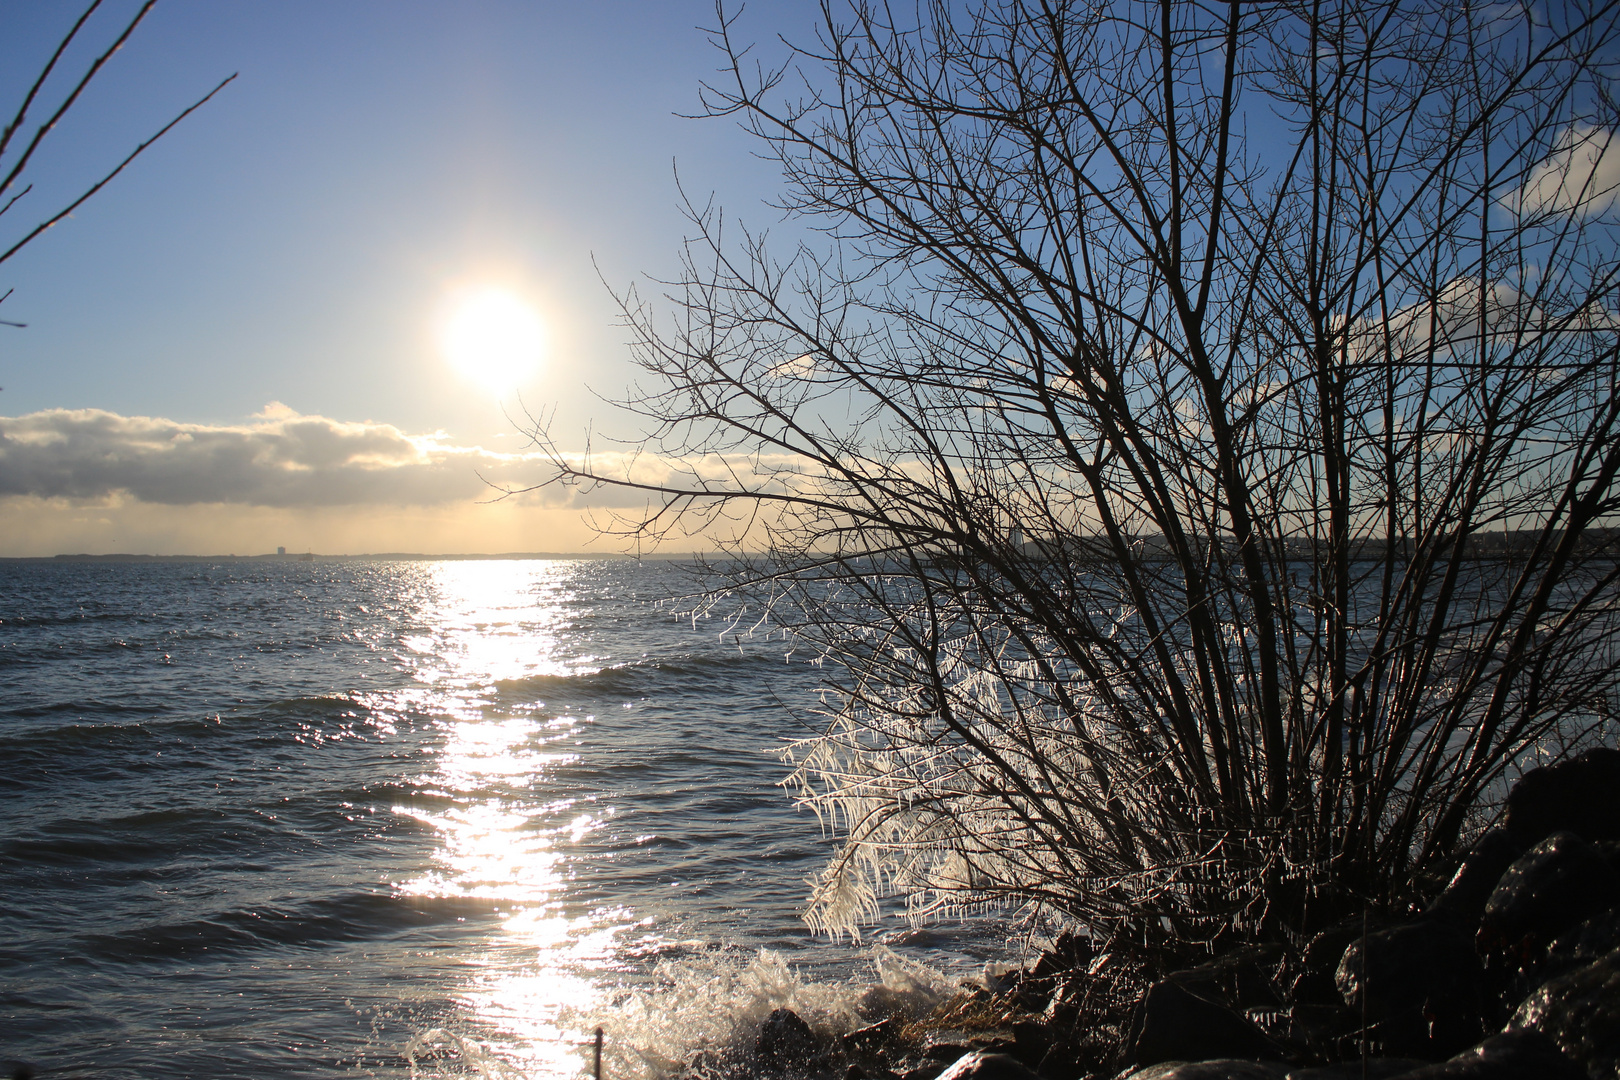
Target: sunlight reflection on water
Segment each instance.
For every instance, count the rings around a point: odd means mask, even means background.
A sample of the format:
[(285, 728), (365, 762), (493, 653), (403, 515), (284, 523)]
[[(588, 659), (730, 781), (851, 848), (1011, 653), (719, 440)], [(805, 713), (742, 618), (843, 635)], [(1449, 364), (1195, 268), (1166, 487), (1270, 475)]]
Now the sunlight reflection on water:
[(433, 770), (424, 779), (448, 801), (443, 809), (395, 808), (431, 826), (441, 839), (433, 867), (395, 887), (409, 895), (490, 901), (503, 918), (499, 929), (467, 963), (470, 973), (460, 996), (469, 1021), (488, 1050), (531, 1076), (574, 1076), (581, 1070), (580, 1035), (561, 1022), (568, 1013), (588, 1014), (599, 994), (587, 973), (613, 963), (616, 934), (634, 919), (625, 909), (571, 910), (567, 889), (571, 854), (607, 812), (562, 795), (554, 773), (578, 759), (568, 748), (591, 717), (547, 717), (538, 702), (503, 703), (496, 684), (590, 670), (591, 657), (570, 655), (564, 641), (575, 563), (525, 563), (518, 574), (511, 563), (437, 563), (433, 568), (437, 603), (424, 633), (410, 642), (424, 662), (418, 672), (443, 719), (444, 741)]

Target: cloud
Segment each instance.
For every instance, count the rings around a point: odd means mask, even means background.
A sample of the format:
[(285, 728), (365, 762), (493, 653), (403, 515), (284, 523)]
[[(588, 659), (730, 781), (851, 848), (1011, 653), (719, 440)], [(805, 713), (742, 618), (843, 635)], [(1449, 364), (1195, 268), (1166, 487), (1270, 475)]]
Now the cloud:
[(1576, 213), (1586, 216), (1603, 213), (1613, 208), (1620, 199), (1620, 146), (1612, 130), (1588, 125), (1574, 125), (1564, 132), (1555, 151), (1531, 171), (1524, 185), (1508, 203), (1523, 216), (1532, 217), (1556, 213)]
[[(488, 498), (493, 493), (481, 477), (503, 485), (526, 486), (540, 482), (549, 472), (538, 454), (505, 454), (451, 443), (444, 434), (408, 435), (392, 425), (303, 416), (274, 401), (249, 423), (238, 425), (189, 424), (155, 417), (128, 417), (101, 410), (48, 410), (0, 420), (0, 495), (86, 500), (122, 493), (144, 502), (177, 506), (216, 503), (286, 508), (352, 505), (433, 506)], [(548, 495), (552, 502), (568, 502), (571, 494), (559, 490)]]
[[(505, 490), (534, 489), (553, 475), (553, 463), (541, 452), (507, 453), (453, 443), (443, 432), (414, 436), (386, 423), (342, 421), (299, 414), (277, 401), (241, 425), (205, 425), (95, 410), (48, 410), (12, 418), (0, 417), (0, 496), (90, 502), (112, 498), (173, 507), (221, 504), (286, 509), (346, 507), (448, 507), (490, 500)], [(640, 453), (597, 452), (588, 463), (598, 474), (650, 485), (782, 491), (803, 484), (794, 460), (784, 456), (712, 455), (686, 460)], [(643, 507), (658, 496), (636, 488), (589, 484), (544, 486), (505, 500), (533, 506), (586, 508)], [(582, 455), (569, 454), (575, 466), (584, 464)]]

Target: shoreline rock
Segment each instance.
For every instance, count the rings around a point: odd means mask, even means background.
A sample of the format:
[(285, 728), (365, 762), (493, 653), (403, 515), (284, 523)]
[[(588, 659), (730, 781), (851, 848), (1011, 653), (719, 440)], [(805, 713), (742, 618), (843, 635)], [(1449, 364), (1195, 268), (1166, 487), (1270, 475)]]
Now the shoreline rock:
[(1603, 748), (1526, 774), (1509, 794), (1506, 824), (1483, 834), (1421, 915), (1372, 925), (1357, 919), (1328, 927), (1299, 948), (1248, 945), (1148, 983), (1132, 982), (1133, 969), (1080, 935), (1064, 935), (1027, 967), (987, 971), (986, 986), (969, 986), (942, 1004), (875, 986), (861, 998), (868, 1025), (842, 1034), (817, 1031), (787, 1008), (773, 1011), (761, 1027), (751, 1060), (716, 1069), (712, 1060), (690, 1063), (689, 1076), (711, 1080), (765, 1077), (787, 1080), (1360, 1080), (1620, 1080), (1620, 751)]

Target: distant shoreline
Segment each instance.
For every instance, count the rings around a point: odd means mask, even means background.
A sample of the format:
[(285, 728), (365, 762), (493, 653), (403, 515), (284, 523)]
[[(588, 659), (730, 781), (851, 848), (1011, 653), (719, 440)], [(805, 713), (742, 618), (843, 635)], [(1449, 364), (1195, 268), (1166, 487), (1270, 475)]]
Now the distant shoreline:
[(694, 552), (651, 553), (639, 556), (617, 552), (562, 553), (554, 552), (465, 553), (439, 554), (400, 552), (364, 554), (276, 553), (249, 555), (160, 555), (121, 553), (93, 554), (83, 553), (48, 556), (0, 556), (0, 563), (262, 563), (386, 561), (510, 561), (609, 560), (670, 561), (712, 557), (712, 553)]

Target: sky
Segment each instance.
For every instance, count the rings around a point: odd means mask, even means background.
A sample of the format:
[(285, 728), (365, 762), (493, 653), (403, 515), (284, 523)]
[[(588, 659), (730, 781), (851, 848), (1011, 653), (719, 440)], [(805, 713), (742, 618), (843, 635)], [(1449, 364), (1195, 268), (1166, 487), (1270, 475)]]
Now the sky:
[[(706, 0), (375, 2), (371, 0), (161, 0), (41, 146), (26, 175), (35, 186), (0, 218), (5, 247), (75, 196), (224, 77), (238, 76), (69, 217), (0, 266), (0, 317), (27, 327), (0, 326), (0, 557), (74, 553), (455, 552), (617, 550), (584, 521), (577, 494), (556, 490), (493, 504), (485, 480), (532, 484), (542, 473), (525, 458), (524, 413), (549, 414), (563, 443), (583, 447), (587, 431), (633, 438), (635, 422), (606, 404), (634, 377), (613, 292), (675, 273), (681, 240), (693, 230), (681, 212), (681, 189), (753, 225), (773, 226), (778, 173), (732, 120), (687, 119), (720, 58), (701, 30), (716, 19)], [(53, 2), (0, 9), (0, 101), (9, 115), (82, 7)], [(736, 28), (769, 48), (777, 34), (809, 36), (812, 6), (752, 0)], [(107, 0), (60, 67), (77, 73), (116, 38), (139, 4)], [(528, 369), (496, 390), (484, 369), (503, 348)], [(495, 313), (462, 327), (458, 368), (454, 320), (478, 304)], [(42, 97), (54, 105), (71, 84), (58, 78)]]

